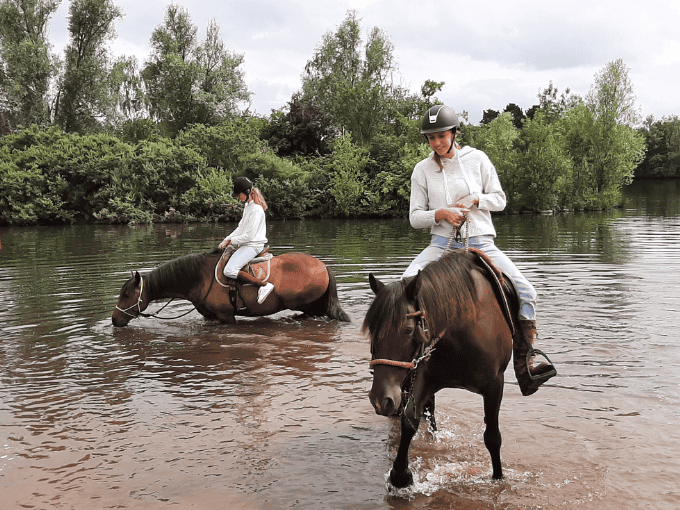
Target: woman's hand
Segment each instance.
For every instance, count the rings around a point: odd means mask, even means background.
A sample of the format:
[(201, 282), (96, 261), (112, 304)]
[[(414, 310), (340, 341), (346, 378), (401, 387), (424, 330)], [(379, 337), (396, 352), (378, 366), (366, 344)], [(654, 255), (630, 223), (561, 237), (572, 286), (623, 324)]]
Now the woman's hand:
[(466, 207), (462, 207), (458, 206), (453, 208), (444, 208), (436, 210), (435, 215), (435, 221), (438, 223), (442, 221), (445, 221), (451, 224), (454, 228), (459, 228), (461, 224), (465, 221), (465, 216), (470, 210)]
[(221, 249), (223, 249), (227, 247), (230, 243), (230, 239), (224, 239), (219, 245), (218, 247)]
[(477, 194), (471, 194), (462, 198), (457, 202), (456, 206), (463, 208), (470, 209), (474, 206), (479, 206), (479, 198)]

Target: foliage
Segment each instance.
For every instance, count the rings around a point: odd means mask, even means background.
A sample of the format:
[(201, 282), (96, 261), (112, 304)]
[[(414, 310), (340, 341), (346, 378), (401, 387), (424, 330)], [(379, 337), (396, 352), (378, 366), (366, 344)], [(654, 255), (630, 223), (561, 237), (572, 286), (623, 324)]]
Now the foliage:
[(633, 126), (639, 122), (639, 111), (635, 104), (636, 98), (631, 80), (629, 76), (629, 70), (621, 58), (609, 63), (596, 74), (594, 83), (591, 87), (585, 101), (588, 106), (602, 124), (607, 127), (614, 124)]
[(163, 24), (154, 29), (151, 38), (152, 53), (142, 72), (142, 76), (147, 93), (149, 111), (152, 117), (163, 125), (167, 134), (173, 136), (192, 124), (214, 125), (236, 114), (239, 105), (249, 102), (250, 95), (244, 80), (244, 73), (240, 69), (244, 56), (228, 51), (219, 36), (219, 26), (213, 21), (209, 22), (205, 42), (200, 45), (197, 36), (197, 28), (192, 22), (187, 9), (172, 3), (167, 7)]
[[(202, 168), (196, 176), (196, 184), (183, 194), (179, 202), (181, 211), (186, 211), (181, 219), (199, 219), (203, 221), (232, 221), (239, 216), (239, 209), (238, 202), (232, 196), (232, 178), (222, 171), (214, 168)], [(167, 219), (170, 212), (178, 211), (172, 207), (172, 211), (166, 211), (165, 215)]]
[(249, 155), (257, 153), (264, 149), (264, 143), (257, 136), (258, 127), (250, 120), (246, 119), (234, 119), (233, 121), (213, 126), (208, 126), (201, 124), (189, 126), (175, 137), (175, 143), (193, 150), (205, 157), (207, 166), (221, 168), (230, 173), (240, 172), (242, 168), (241, 160)]
[(60, 5), (58, 0), (3, 0), (0, 4), (0, 117), (4, 114), (12, 126), (38, 124), (44, 124), (49, 121), (50, 109), (48, 94), (50, 81), (57, 71), (57, 62), (50, 53), (50, 44), (48, 40), (48, 21)]
[(505, 113), (509, 113), (512, 115), (512, 119), (514, 127), (518, 129), (522, 129), (523, 122), (526, 116), (520, 107), (514, 103), (509, 103), (502, 112)]
[(115, 100), (110, 94), (108, 45), (115, 36), (114, 21), (123, 16), (122, 10), (114, 5), (112, 0), (75, 0), (70, 3), (68, 21), (70, 40), (65, 52), (65, 70), (60, 84), (55, 110), (56, 123), (65, 131), (82, 133), (96, 131), (101, 118), (110, 116)]
[(353, 144), (351, 134), (336, 141), (333, 148), (333, 153), (329, 161), (329, 166), (331, 173), (331, 187), (330, 192), (334, 200), (336, 214), (346, 217), (355, 217), (367, 212), (365, 208), (367, 203), (365, 193), (366, 189), (363, 171), (368, 161), (367, 151)]
[(261, 135), (281, 157), (325, 155), (330, 151), (329, 141), (337, 135), (332, 123), (332, 116), (317, 105), (313, 99), (305, 99), (297, 92), (288, 103), (286, 108), (279, 111), (273, 111), (270, 119)]
[(649, 116), (640, 131), (645, 138), (647, 149), (644, 159), (635, 172), (635, 177), (659, 178), (680, 177), (680, 117), (676, 116), (665, 117), (660, 120), (655, 120), (653, 116)]
[(514, 125), (511, 113), (506, 112), (496, 118), (480, 131), (476, 141), (471, 145), (485, 152), (493, 163), (496, 169), (509, 203), (514, 207), (520, 188), (521, 167), (520, 162), (521, 156), (516, 147), (521, 133)]
[(254, 181), (254, 186), (259, 188), (263, 194), (269, 207), (268, 211), (274, 219), (299, 219), (305, 217), (314, 204), (314, 197), (310, 190), (307, 182), (303, 179), (299, 177), (295, 178), (280, 178), (261, 176)]
[[(362, 40), (360, 20), (352, 10), (336, 30), (327, 32), (304, 69), (301, 90), (267, 118), (239, 111), (250, 99), (241, 68), (244, 56), (227, 51), (214, 22), (209, 23), (203, 42), (185, 7), (168, 5), (163, 23), (151, 33), (152, 52), (141, 70), (135, 58), (121, 57), (111, 62), (106, 48), (114, 36), (113, 24), (122, 13), (110, 0), (75, 0), (69, 7), (69, 41), (63, 66), (49, 51), (46, 24), (58, 5), (55, 0), (0, 0), (0, 130), (9, 125), (10, 133), (0, 139), (0, 224), (29, 224), (92, 221), (147, 223), (155, 221), (224, 221), (241, 215), (231, 191), (232, 177), (247, 174), (266, 195), (271, 218), (386, 216), (407, 217), (411, 174), (416, 163), (431, 152), (418, 130), (423, 112), (440, 101), (435, 97), (445, 83), (426, 80), (416, 95), (394, 83), (398, 75), (392, 43), (384, 32), (375, 26)], [(466, 111), (458, 142), (485, 151), (495, 165), (508, 199), (507, 211), (613, 207), (620, 203), (621, 188), (630, 182), (637, 166), (637, 176), (657, 177), (680, 176), (680, 119), (649, 120), (636, 130), (639, 116), (627, 67), (619, 59), (602, 68), (584, 100), (567, 89), (561, 94), (552, 82), (538, 94), (538, 103), (525, 112), (513, 102), (501, 111), (486, 109), (481, 126), (468, 125)], [(53, 103), (48, 90), (58, 91)], [(64, 128), (49, 127), (50, 121)]]
[[(360, 24), (355, 11), (349, 11), (345, 19), (335, 32), (327, 32), (312, 58), (306, 64), (302, 79), (302, 96), (304, 100), (311, 101), (323, 111), (331, 115), (336, 128), (341, 133), (350, 132), (355, 143), (361, 146), (367, 146), (376, 134), (395, 126), (397, 113), (410, 118), (414, 113), (423, 114), (422, 102), (400, 86), (394, 84), (393, 77), (396, 72), (393, 44), (381, 29), (374, 27), (368, 34), (366, 42), (362, 42)], [(434, 94), (439, 84), (428, 80), (422, 90), (424, 94)]]
[(526, 121), (520, 141), (521, 153), (519, 160), (519, 166), (522, 170), (517, 177), (517, 185), (515, 189), (516, 202), (514, 208), (535, 210), (551, 210), (564, 205), (560, 203), (567, 184), (569, 182), (572, 162), (564, 147), (561, 131), (552, 129), (549, 120), (542, 112), (538, 112), (532, 120)]
[(268, 178), (275, 178), (281, 180), (298, 179), (303, 182), (309, 177), (294, 161), (283, 158), (265, 149), (246, 155), (240, 159), (240, 166), (244, 169), (242, 173), (244, 173), (251, 178), (263, 177)]

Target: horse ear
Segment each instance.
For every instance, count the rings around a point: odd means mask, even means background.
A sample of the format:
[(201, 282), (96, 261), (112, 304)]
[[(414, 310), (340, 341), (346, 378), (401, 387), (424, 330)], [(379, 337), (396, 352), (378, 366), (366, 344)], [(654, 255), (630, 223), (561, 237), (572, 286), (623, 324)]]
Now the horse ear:
[(141, 278), (141, 276), (138, 271), (135, 271), (133, 277), (134, 275), (135, 280), (137, 284), (140, 282)]
[(370, 287), (376, 296), (385, 286), (384, 283), (383, 283), (376, 278), (374, 276), (372, 273), (369, 273), (369, 281)]
[(411, 281), (409, 281), (405, 288), (405, 296), (407, 301), (411, 302), (415, 301), (418, 289), (418, 285), (420, 276), (420, 269), (415, 277), (413, 277)]

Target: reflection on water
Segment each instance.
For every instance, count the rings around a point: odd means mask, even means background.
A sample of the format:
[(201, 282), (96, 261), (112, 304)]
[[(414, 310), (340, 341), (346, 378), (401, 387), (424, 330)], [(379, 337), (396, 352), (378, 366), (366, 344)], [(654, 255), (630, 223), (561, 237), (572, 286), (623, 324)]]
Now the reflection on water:
[[(397, 448), (399, 422), (375, 415), (365, 394), (370, 386), (369, 351), (359, 326), (373, 297), (366, 280), (371, 271), (387, 281), (396, 279), (428, 240), (427, 232), (413, 230), (405, 220), (272, 222), (269, 230), (273, 253), (293, 250), (311, 253), (332, 266), (338, 279), (341, 304), (354, 321), (346, 325), (323, 320), (297, 321), (286, 311), (269, 318), (242, 319), (236, 327), (207, 322), (195, 312), (177, 321), (136, 320), (128, 328), (112, 329), (110, 313), (129, 270), (146, 271), (174, 257), (213, 248), (231, 225), (87, 226), (0, 229), (0, 482), (8, 507), (61, 508), (292, 508), (373, 509), (515, 508), (674, 509), (680, 506), (677, 484), (680, 466), (674, 454), (678, 441), (680, 350), (674, 331), (680, 322), (680, 239), (679, 182), (639, 183), (628, 194), (623, 210), (546, 216), (496, 216), (497, 244), (516, 261), (539, 291), (539, 341), (561, 372), (532, 398), (521, 398), (510, 370), (501, 413), (505, 482), (490, 482), (490, 463), (484, 445), (480, 397), (451, 389), (438, 394), (439, 432), (433, 435), (422, 427), (410, 450), (418, 482), (407, 494), (391, 494), (385, 487), (385, 477)], [(166, 309), (169, 317), (192, 308), (180, 301)]]

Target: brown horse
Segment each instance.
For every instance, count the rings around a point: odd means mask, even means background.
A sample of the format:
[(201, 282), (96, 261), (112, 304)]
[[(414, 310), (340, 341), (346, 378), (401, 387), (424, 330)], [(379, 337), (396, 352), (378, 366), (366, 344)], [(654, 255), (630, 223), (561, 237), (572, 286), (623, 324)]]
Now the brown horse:
[[(461, 388), (482, 395), (484, 404), (485, 433), (484, 442), (491, 456), (494, 480), (503, 477), (500, 454), (501, 438), (499, 427), (499, 412), (503, 394), (504, 372), (511, 358), (513, 344), (511, 324), (506, 316), (490, 279), (495, 271), (481, 252), (461, 250), (446, 254), (438, 261), (431, 263), (408, 282), (400, 281), (386, 285), (369, 275), (370, 285), (376, 296), (365, 317), (363, 329), (369, 333), (371, 343), (373, 383), (368, 396), (377, 414), (388, 416), (401, 414), (401, 437), (397, 455), (390, 473), (391, 483), (396, 487), (406, 487), (414, 481), (408, 465), (408, 449), (424, 413), (431, 413), (430, 419), (434, 428), (434, 394), (444, 388)], [(508, 312), (510, 322), (515, 314)]]
[(335, 277), (331, 269), (318, 259), (308, 254), (292, 252), (271, 258), (269, 281), (274, 284), (274, 289), (262, 304), (257, 303), (257, 286), (244, 284), (240, 289), (239, 308), (235, 310), (229, 298), (229, 289), (216, 282), (216, 267), (221, 257), (221, 251), (216, 249), (209, 253), (200, 253), (183, 256), (165, 263), (143, 276), (136, 272), (122, 287), (117, 304), (112, 315), (112, 324), (117, 327), (126, 326), (131, 319), (140, 316), (151, 316), (143, 313), (151, 301), (176, 297), (190, 301), (199, 313), (208, 319), (234, 324), (236, 315), (251, 316), (264, 316), (288, 309), (302, 312), (311, 316), (324, 316), (343, 321), (351, 321), (339, 305)]

